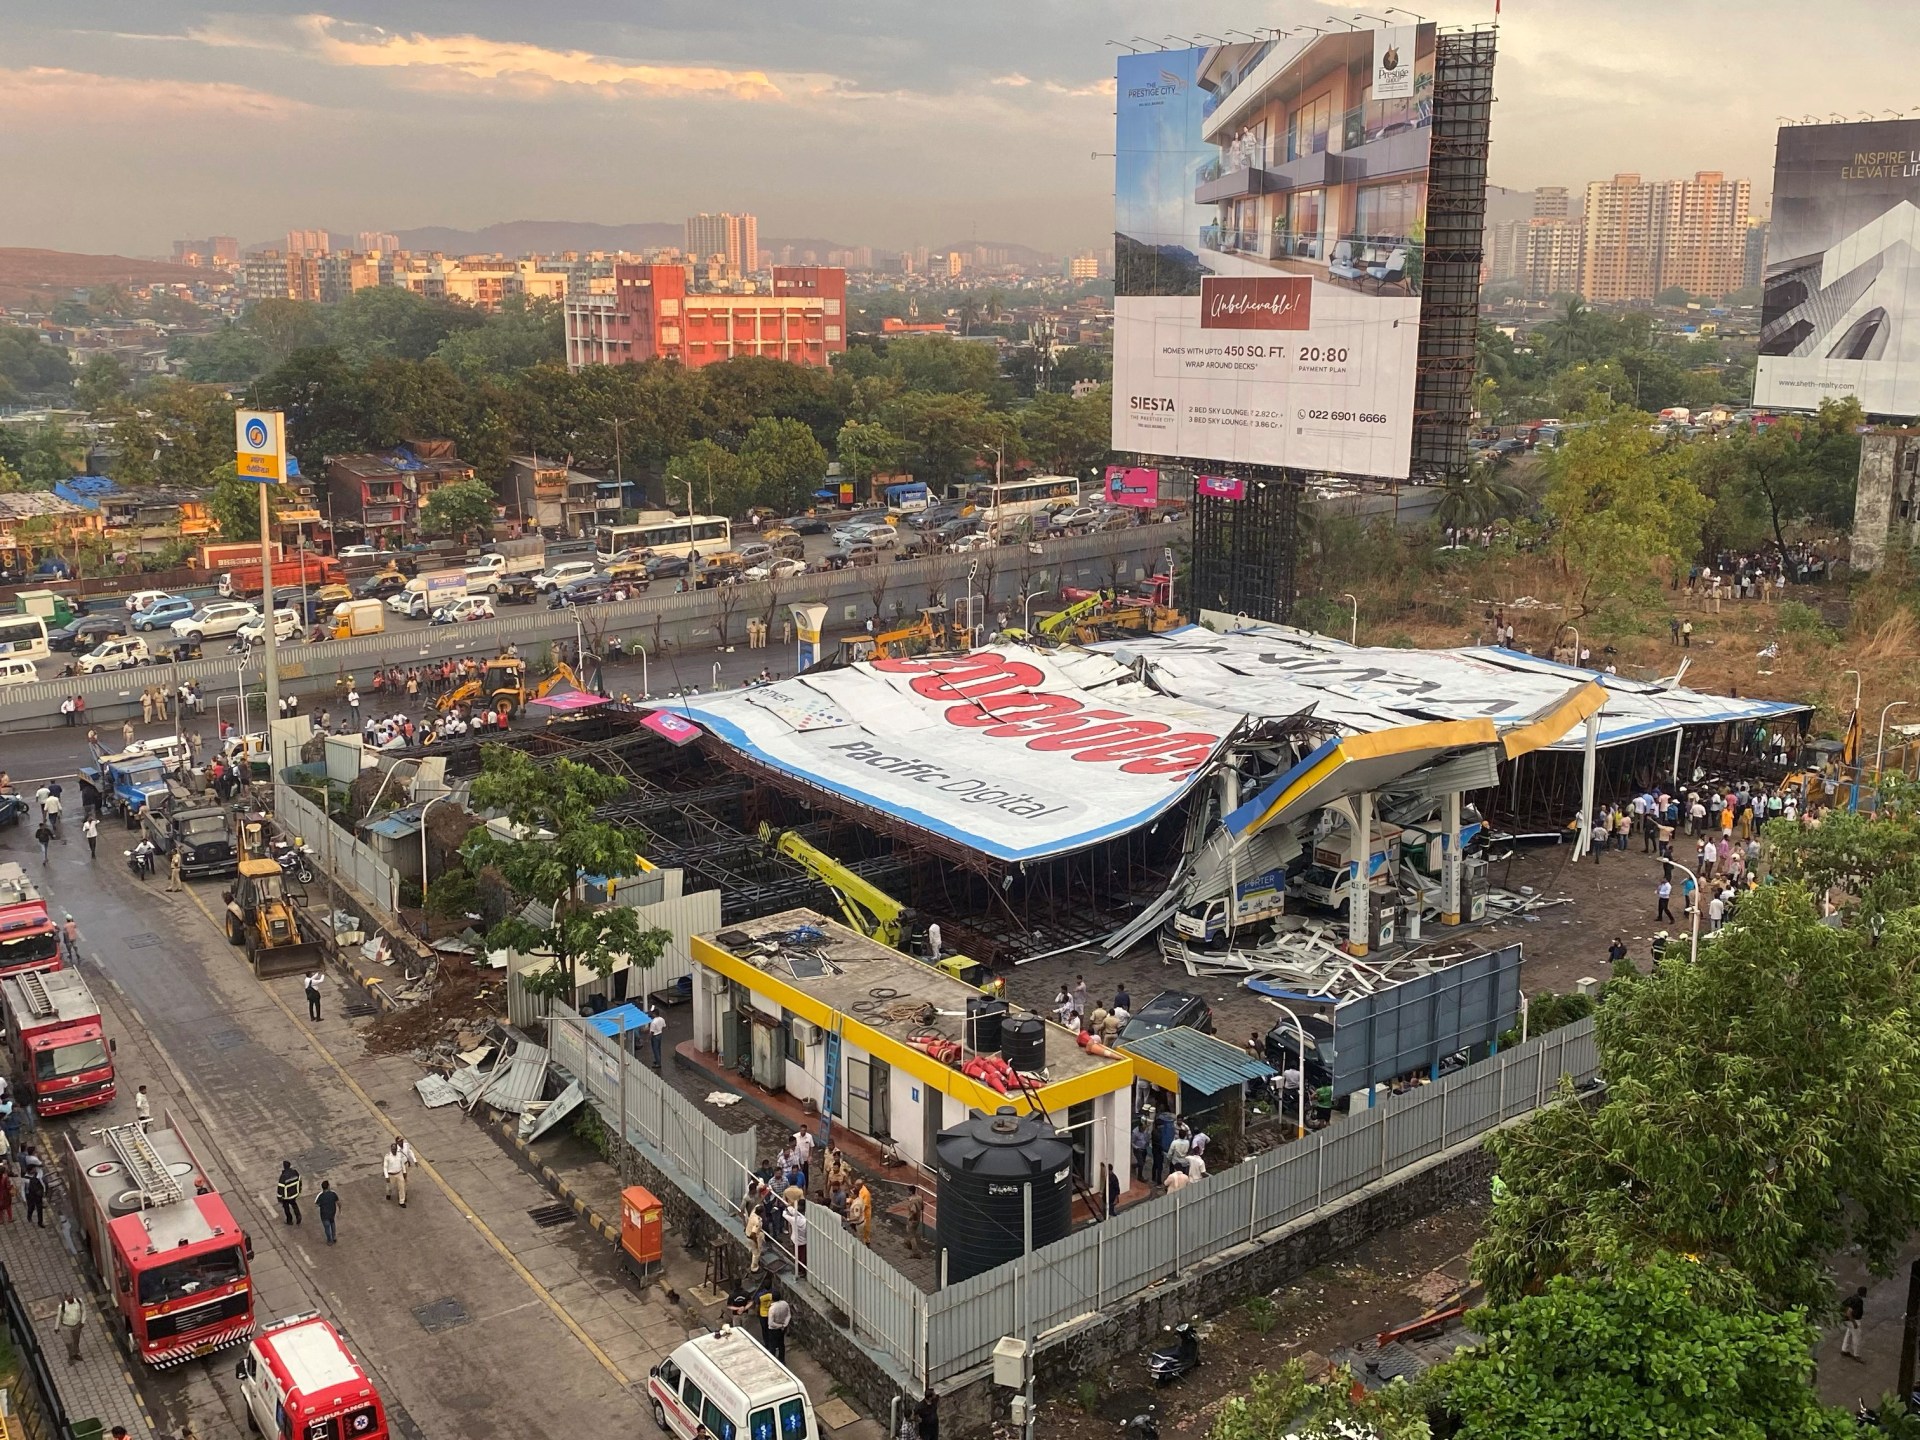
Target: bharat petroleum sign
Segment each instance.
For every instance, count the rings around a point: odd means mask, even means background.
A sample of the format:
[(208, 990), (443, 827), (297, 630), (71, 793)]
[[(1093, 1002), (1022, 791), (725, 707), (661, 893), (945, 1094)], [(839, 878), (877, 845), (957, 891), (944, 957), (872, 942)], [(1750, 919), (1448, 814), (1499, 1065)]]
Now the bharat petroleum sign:
[(1202, 277), (1200, 324), (1203, 329), (1305, 330), (1311, 328), (1311, 278), (1300, 276), (1244, 277)]

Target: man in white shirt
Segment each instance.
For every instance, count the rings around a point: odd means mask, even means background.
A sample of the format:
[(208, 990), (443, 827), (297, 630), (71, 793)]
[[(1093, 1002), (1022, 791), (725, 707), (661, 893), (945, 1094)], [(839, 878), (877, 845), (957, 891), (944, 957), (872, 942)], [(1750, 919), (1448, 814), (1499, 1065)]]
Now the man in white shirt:
[(651, 1051), (652, 1068), (658, 1073), (662, 1070), (662, 1053), (663, 1037), (667, 1028), (663, 1014), (655, 1013), (650, 1019), (647, 1030)]

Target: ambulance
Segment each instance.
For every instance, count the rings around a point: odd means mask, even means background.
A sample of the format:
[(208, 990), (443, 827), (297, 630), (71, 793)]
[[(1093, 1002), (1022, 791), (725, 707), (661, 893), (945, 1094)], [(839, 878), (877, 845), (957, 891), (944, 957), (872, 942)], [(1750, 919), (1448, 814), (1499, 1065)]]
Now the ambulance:
[(254, 1432), (284, 1440), (386, 1440), (389, 1434), (382, 1402), (370, 1379), (333, 1326), (317, 1313), (305, 1313), (270, 1323), (255, 1337), (235, 1371)]

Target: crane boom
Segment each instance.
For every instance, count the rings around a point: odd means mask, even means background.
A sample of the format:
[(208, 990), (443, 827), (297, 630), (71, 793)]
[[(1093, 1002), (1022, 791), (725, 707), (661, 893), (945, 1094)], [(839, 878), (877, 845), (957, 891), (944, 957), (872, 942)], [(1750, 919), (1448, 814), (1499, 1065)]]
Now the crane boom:
[(831, 890), (849, 927), (891, 948), (905, 950), (907, 907), (790, 830), (779, 830), (764, 821), (759, 829), (763, 843), (794, 860)]

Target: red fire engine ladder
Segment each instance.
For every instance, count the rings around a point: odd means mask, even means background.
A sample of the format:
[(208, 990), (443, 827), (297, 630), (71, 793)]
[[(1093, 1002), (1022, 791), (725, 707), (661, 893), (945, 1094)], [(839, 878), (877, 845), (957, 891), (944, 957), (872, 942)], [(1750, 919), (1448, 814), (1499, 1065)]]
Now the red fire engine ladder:
[(108, 1127), (101, 1133), (140, 1193), (144, 1207), (151, 1208), (183, 1199), (185, 1192), (138, 1123)]
[(49, 1019), (56, 1015), (57, 1008), (46, 989), (42, 973), (36, 970), (29, 970), (18, 976), (29, 1006), (36, 1018)]

